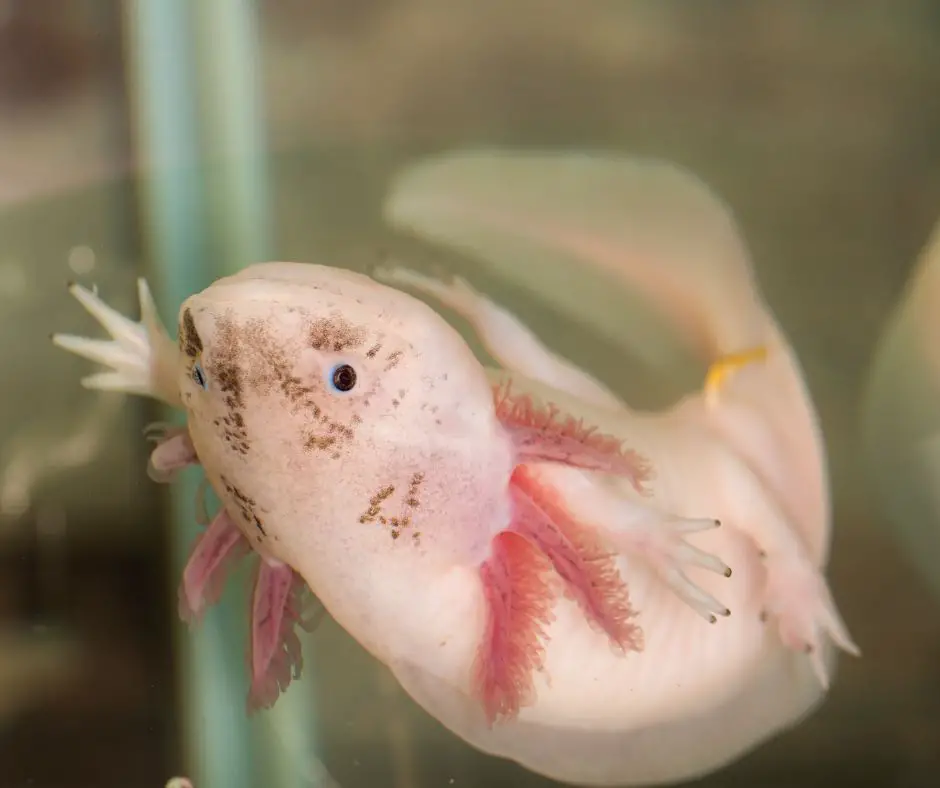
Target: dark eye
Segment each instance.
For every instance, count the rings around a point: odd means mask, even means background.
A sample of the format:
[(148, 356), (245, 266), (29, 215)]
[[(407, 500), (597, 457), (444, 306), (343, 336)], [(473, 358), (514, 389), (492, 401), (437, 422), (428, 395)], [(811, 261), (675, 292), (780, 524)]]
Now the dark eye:
[(338, 391), (343, 392), (347, 392), (355, 387), (357, 380), (357, 375), (353, 367), (348, 364), (340, 364), (333, 368), (330, 379), (333, 387)]
[(191, 376), (192, 374), (192, 380), (201, 388), (205, 390), (208, 388), (208, 380), (200, 364), (198, 362), (193, 365)]

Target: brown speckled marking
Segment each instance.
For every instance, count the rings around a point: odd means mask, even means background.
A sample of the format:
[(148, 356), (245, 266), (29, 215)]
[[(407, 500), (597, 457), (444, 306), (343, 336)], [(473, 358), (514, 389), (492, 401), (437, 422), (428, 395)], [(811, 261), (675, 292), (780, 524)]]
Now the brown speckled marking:
[(190, 358), (195, 359), (203, 352), (203, 343), (196, 329), (190, 309), (187, 308), (182, 315), (182, 319), (179, 331), (179, 345), (181, 350)]
[(241, 347), (237, 329), (234, 323), (228, 316), (217, 318), (216, 325), (217, 337), (209, 363), (209, 369), (214, 384), (222, 394), (228, 412), (222, 419), (222, 435), (227, 444), (234, 450), (243, 455), (247, 455), (250, 448), (246, 426), (243, 414), (244, 404), (243, 377), (239, 366)]
[[(306, 382), (292, 374), (294, 362), (273, 337), (265, 321), (256, 319), (246, 322), (240, 334), (240, 351), (244, 361), (246, 382), (253, 390), (262, 395), (278, 392), (288, 401), (292, 413), (304, 412), (306, 423), (300, 435), (302, 445), (306, 451), (328, 451), (333, 459), (339, 458), (342, 446), (354, 437), (354, 428), (362, 421), (355, 415), (346, 423), (331, 416), (319, 405), (317, 399), (326, 395), (319, 380)], [(351, 327), (340, 318), (308, 322), (303, 330), (312, 345), (323, 345), (321, 349), (337, 351), (358, 346), (365, 342), (365, 331)]]
[(222, 476), (220, 478), (223, 484), (225, 490), (233, 500), (245, 522), (253, 525), (260, 533), (263, 537), (267, 535), (262, 523), (255, 511), (257, 504), (254, 499), (246, 495), (237, 487)]
[(422, 472), (416, 472), (413, 476), (409, 485), (408, 495), (405, 500), (405, 504), (412, 509), (418, 508), (420, 504), (417, 494), (425, 479), (425, 474)]
[(382, 347), (381, 343), (377, 343), (368, 350), (366, 354), (367, 358), (372, 359), (377, 355), (380, 351)]
[[(418, 471), (412, 477), (400, 505), (400, 510), (397, 516), (386, 516), (382, 514), (382, 505), (395, 491), (394, 485), (388, 485), (380, 489), (370, 500), (368, 509), (360, 518), (360, 523), (376, 522), (388, 528), (392, 540), (398, 540), (406, 529), (412, 526), (412, 517), (414, 510), (420, 508), (420, 502), (418, 494), (425, 477), (424, 473)], [(421, 533), (415, 530), (411, 534), (414, 544), (420, 544)]]
[(334, 435), (324, 435), (310, 434), (305, 438), (304, 448), (307, 450), (313, 450), (326, 451), (332, 449), (336, 445), (337, 439)]
[(394, 485), (388, 485), (379, 489), (370, 499), (368, 508), (364, 514), (360, 516), (359, 522), (363, 524), (375, 521), (380, 515), (382, 503), (390, 497), (395, 491)]
[(319, 318), (313, 321), (308, 332), (308, 340), (310, 347), (316, 350), (338, 352), (359, 347), (365, 342), (365, 332), (362, 328), (352, 325), (338, 315), (334, 315), (328, 318)]
[(395, 368), (400, 362), (403, 356), (402, 351), (398, 351), (396, 350), (388, 355), (386, 359), (387, 363), (383, 371), (387, 372)]
[[(304, 447), (309, 450), (334, 451), (331, 457), (335, 459), (339, 459), (339, 453), (335, 451), (342, 441), (349, 441), (353, 439), (355, 434), (351, 427), (336, 421), (330, 421), (326, 416), (322, 416), (318, 421), (322, 431), (318, 433), (310, 432), (305, 433)], [(358, 423), (355, 419), (353, 423)]]
[(248, 386), (256, 393), (266, 396), (278, 388), (294, 402), (299, 401), (307, 392), (299, 379), (290, 376), (291, 365), (284, 351), (272, 337), (266, 322), (261, 319), (252, 319), (245, 322), (241, 331), (241, 348), (245, 361)]
[(313, 415), (303, 433), (303, 445), (307, 451), (329, 451), (332, 459), (339, 459), (341, 455), (340, 449), (355, 438), (355, 426), (362, 422), (358, 416), (353, 416), (347, 424), (331, 418), (318, 410)]

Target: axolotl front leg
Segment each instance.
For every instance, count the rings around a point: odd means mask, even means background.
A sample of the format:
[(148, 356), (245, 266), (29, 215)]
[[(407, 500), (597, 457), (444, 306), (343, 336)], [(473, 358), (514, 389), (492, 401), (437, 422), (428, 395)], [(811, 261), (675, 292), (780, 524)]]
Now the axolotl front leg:
[[(756, 517), (753, 510), (742, 521), (765, 560), (764, 618), (774, 616), (782, 643), (789, 648), (808, 653), (821, 684), (828, 687), (828, 678), (822, 653), (823, 637), (827, 634), (838, 647), (854, 655), (860, 654), (837, 610), (824, 578), (812, 563), (781, 513), (775, 510), (767, 496), (751, 495), (750, 505), (765, 510)], [(516, 318), (457, 278), (449, 284), (399, 267), (378, 270), (376, 278), (414, 288), (434, 297), (469, 321), (486, 348), (504, 367), (603, 407), (624, 407), (616, 396), (591, 376), (551, 352)], [(727, 615), (728, 611), (718, 600), (690, 582), (681, 569), (694, 565), (727, 575), (730, 571), (719, 559), (688, 544), (683, 536), (719, 524), (715, 521), (675, 518), (649, 511), (597, 484), (590, 495), (594, 514), (585, 518), (620, 549), (640, 554), (655, 567), (660, 577), (697, 612), (712, 621), (715, 613)], [(718, 359), (709, 371), (704, 386), (708, 408), (720, 407), (720, 388), (737, 367), (762, 361), (766, 354), (759, 348), (725, 359)], [(570, 499), (565, 505), (575, 512), (579, 501)], [(534, 484), (539, 474), (533, 474), (528, 483)]]
[[(179, 351), (161, 323), (147, 283), (143, 278), (137, 280), (141, 319), (138, 323), (115, 311), (94, 292), (72, 282), (69, 291), (112, 337), (106, 340), (54, 333), (52, 340), (58, 347), (109, 368), (81, 380), (85, 388), (114, 391), (149, 397), (176, 408), (182, 407), (177, 380)], [(316, 621), (302, 618), (305, 583), (289, 567), (262, 557), (255, 578), (252, 602), (250, 657), (252, 682), (248, 697), (248, 710), (272, 706), (279, 694), (302, 669), (302, 656), (295, 628), (312, 629)], [(182, 620), (192, 626), (198, 623), (205, 611), (219, 600), (229, 573), (242, 560), (253, 554), (252, 548), (224, 507), (194, 543), (179, 588), (179, 613)], [(181, 469), (200, 462), (186, 427), (159, 424), (147, 428), (148, 436), (157, 443), (148, 461), (148, 475), (156, 482), (169, 483)]]

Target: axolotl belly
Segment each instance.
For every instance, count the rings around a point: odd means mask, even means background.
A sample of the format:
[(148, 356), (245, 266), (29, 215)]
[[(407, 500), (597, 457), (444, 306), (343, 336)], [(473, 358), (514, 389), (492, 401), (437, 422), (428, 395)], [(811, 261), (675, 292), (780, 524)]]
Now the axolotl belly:
[(511, 373), (484, 370), (457, 332), (423, 302), (362, 275), (324, 266), (268, 262), (218, 281), (181, 305), (178, 346), (165, 337), (142, 285), (142, 324), (129, 323), (81, 288), (72, 290), (115, 336), (111, 342), (57, 336), (58, 345), (113, 367), (88, 384), (148, 394), (185, 409), (188, 429), (167, 433), (152, 457), (153, 472), (165, 476), (184, 464), (200, 462), (224, 506), (195, 547), (180, 590), (183, 616), (195, 619), (217, 595), (227, 567), (248, 550), (260, 555), (252, 614), (253, 706), (271, 705), (299, 662), (299, 594), (308, 584), (334, 618), (394, 673), (407, 691), (442, 723), (480, 749), (519, 761), (534, 771), (582, 784), (617, 785), (674, 781), (713, 770), (799, 717), (818, 700), (827, 681), (828, 638), (854, 652), (822, 577), (758, 476), (707, 427), (697, 399), (670, 412), (639, 417)]

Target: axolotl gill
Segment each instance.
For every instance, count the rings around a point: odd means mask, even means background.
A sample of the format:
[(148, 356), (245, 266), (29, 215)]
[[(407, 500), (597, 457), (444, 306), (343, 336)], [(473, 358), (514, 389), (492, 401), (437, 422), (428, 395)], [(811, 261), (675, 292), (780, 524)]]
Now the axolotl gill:
[[(185, 465), (198, 462), (224, 505), (194, 546), (180, 589), (182, 617), (195, 621), (216, 598), (232, 562), (251, 552), (260, 557), (252, 606), (250, 707), (270, 706), (300, 666), (301, 591), (308, 585), (337, 622), (394, 673), (406, 691), (446, 726), (480, 749), (517, 760), (536, 772), (583, 784), (616, 785), (672, 781), (715, 769), (781, 725), (827, 686), (827, 638), (856, 653), (821, 575), (754, 472), (701, 422), (702, 396), (668, 414), (626, 415), (592, 391), (590, 379), (567, 367), (561, 374), (578, 380), (574, 395), (523, 375), (482, 367), (458, 332), (424, 302), (362, 274), (314, 264), (263, 263), (215, 282), (181, 304), (176, 345), (160, 326), (145, 283), (140, 284), (142, 322), (132, 323), (77, 284), (71, 290), (111, 333), (112, 341), (57, 335), (56, 344), (112, 368), (86, 380), (86, 386), (145, 394), (185, 410), (187, 427), (166, 430), (151, 458), (151, 473), (163, 480)], [(779, 674), (816, 675), (816, 689), (779, 693)], [(720, 717), (704, 731), (690, 722), (724, 710), (735, 719), (722, 731)], [(493, 307), (517, 340), (536, 341)], [(741, 604), (732, 616), (725, 597)], [(392, 272), (406, 284), (423, 281)]]

